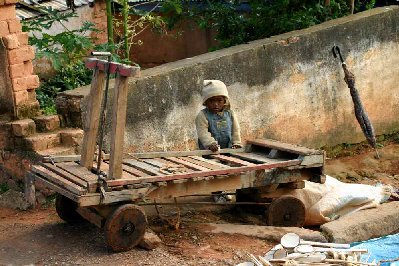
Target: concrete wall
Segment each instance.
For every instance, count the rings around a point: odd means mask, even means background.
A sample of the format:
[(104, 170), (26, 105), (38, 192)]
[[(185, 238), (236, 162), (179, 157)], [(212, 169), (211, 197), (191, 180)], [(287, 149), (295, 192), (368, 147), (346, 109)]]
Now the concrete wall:
[[(386, 7), (365, 12), (315, 26), (309, 29), (293, 32), (214, 52), (209, 53), (142, 71), (142, 77), (129, 82), (130, 89), (128, 97), (127, 126), (124, 138), (126, 151), (161, 150), (180, 150), (196, 148), (196, 135), (194, 121), (196, 115), (201, 108), (200, 93), (202, 79), (221, 79), (228, 85), (232, 106), (241, 121), (241, 132), (244, 139), (250, 139), (264, 137), (312, 147), (332, 146), (343, 143), (355, 143), (365, 140), (354, 115), (352, 102), (339, 60), (332, 56), (331, 49), (333, 45), (339, 45), (350, 69), (356, 75), (356, 84), (368, 114), (374, 125), (377, 134), (384, 134), (399, 130), (399, 41), (398, 37), (399, 7)], [(87, 94), (87, 88), (72, 92), (76, 94)]]

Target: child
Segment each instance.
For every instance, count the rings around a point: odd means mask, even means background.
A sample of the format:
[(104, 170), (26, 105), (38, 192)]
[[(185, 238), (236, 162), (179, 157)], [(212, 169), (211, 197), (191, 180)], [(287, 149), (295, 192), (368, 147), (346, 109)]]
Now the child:
[(235, 115), (230, 108), (228, 93), (226, 85), (222, 81), (216, 80), (204, 80), (202, 92), (203, 104), (206, 108), (202, 109), (196, 117), (196, 126), (198, 137), (199, 149), (208, 149), (214, 152), (218, 151), (221, 148), (240, 148), (241, 144), (240, 129), (238, 121)]

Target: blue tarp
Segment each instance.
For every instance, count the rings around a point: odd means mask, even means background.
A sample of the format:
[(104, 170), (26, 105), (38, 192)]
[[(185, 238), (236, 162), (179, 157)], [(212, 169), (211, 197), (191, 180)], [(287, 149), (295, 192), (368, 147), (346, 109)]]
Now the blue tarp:
[(381, 263), (381, 266), (399, 266), (399, 232), (398, 234), (390, 235), (382, 237), (361, 242), (355, 242), (351, 244), (351, 247), (356, 248), (368, 249), (368, 254), (362, 255), (361, 260), (364, 262), (372, 262), (374, 259), (377, 263), (382, 260), (391, 260), (398, 259), (398, 261), (392, 262), (387, 262)]

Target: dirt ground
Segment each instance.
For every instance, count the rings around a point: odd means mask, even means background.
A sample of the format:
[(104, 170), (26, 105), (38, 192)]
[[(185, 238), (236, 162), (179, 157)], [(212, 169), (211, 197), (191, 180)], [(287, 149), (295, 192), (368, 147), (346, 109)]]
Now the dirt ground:
[[(147, 265), (234, 265), (245, 260), (245, 252), (262, 255), (270, 249), (275, 243), (242, 235), (212, 234), (202, 232), (194, 225), (208, 222), (221, 223), (225, 222), (259, 224), (265, 225), (261, 215), (242, 215), (235, 209), (226, 207), (190, 209), (181, 216), (181, 226), (178, 230), (172, 229), (163, 223), (156, 217), (149, 218), (151, 228), (159, 235), (164, 243), (152, 252), (137, 248), (123, 253), (112, 253), (106, 249), (103, 231), (89, 224), (73, 225), (68, 225), (58, 218), (53, 205), (27, 211), (18, 211), (0, 208), (0, 265)], [(381, 159), (375, 159), (373, 150), (359, 146), (349, 147), (341, 153), (351, 155), (342, 157), (327, 159), (325, 173), (345, 182), (375, 184), (379, 182), (399, 188), (399, 144), (391, 143), (385, 143), (384, 147), (380, 148)]]

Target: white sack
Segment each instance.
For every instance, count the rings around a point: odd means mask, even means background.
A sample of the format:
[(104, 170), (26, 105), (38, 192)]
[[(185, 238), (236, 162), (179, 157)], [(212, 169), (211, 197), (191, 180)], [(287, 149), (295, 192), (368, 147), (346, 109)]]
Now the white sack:
[(344, 183), (330, 176), (326, 176), (326, 182), (323, 184), (305, 181), (305, 188), (301, 189), (284, 189), (277, 191), (275, 196), (284, 195), (291, 195), (297, 197), (304, 203), (306, 210), (306, 214), (305, 225), (319, 225), (338, 218), (338, 217), (349, 214), (362, 209), (375, 207), (379, 204), (387, 201), (390, 196), (393, 188), (389, 186), (374, 186), (362, 184), (356, 184)]

